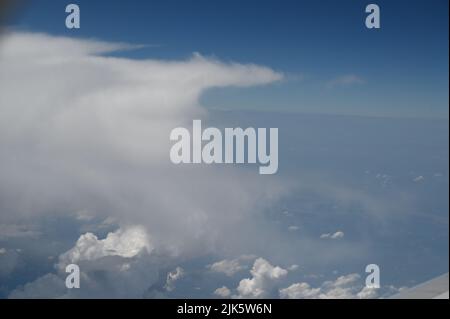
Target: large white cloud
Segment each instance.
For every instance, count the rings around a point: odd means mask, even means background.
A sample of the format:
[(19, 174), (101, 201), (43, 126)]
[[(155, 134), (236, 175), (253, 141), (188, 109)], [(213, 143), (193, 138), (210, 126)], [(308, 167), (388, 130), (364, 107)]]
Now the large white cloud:
[(180, 125), (187, 126), (196, 118), (208, 120), (208, 114), (198, 101), (203, 91), (213, 87), (263, 85), (282, 79), (282, 75), (268, 68), (251, 64), (225, 63), (196, 54), (183, 61), (137, 60), (107, 56), (111, 51), (133, 49), (129, 44), (117, 44), (32, 33), (10, 32), (4, 35), (0, 43), (0, 86), (2, 90), (0, 97), (0, 211), (0, 224), (12, 224), (16, 221), (47, 214), (87, 211), (91, 214), (115, 218), (119, 225), (135, 224), (143, 225), (152, 236), (153, 245), (163, 245), (175, 255), (216, 250), (221, 246), (239, 242), (239, 236), (227, 236), (230, 231), (236, 231), (236, 225), (246, 230), (241, 236), (252, 236), (250, 215), (272, 204), (286, 187), (273, 176), (260, 183), (258, 174), (232, 167), (210, 167), (176, 166), (169, 161), (170, 142), (169, 131)]
[(262, 258), (256, 259), (250, 272), (252, 276), (251, 278), (242, 279), (236, 289), (238, 293), (235, 297), (238, 298), (264, 298), (269, 296), (276, 283), (281, 279), (287, 275), (288, 271), (278, 266), (273, 266), (266, 260)]
[(99, 240), (95, 234), (87, 233), (81, 236), (74, 247), (60, 257), (60, 263), (64, 265), (72, 263), (76, 263), (83, 260), (93, 260), (108, 256), (118, 256), (126, 258), (130, 258), (135, 256), (144, 250), (150, 253), (152, 249), (148, 235), (142, 227), (137, 226), (133, 227), (130, 227), (124, 230), (120, 229), (115, 232), (109, 233), (105, 239)]

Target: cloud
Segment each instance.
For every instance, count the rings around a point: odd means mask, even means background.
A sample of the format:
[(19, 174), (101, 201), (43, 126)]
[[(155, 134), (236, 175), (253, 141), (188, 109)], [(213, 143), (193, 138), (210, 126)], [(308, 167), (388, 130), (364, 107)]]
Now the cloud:
[(250, 260), (255, 259), (255, 257), (250, 255), (243, 255), (238, 258), (232, 259), (226, 259), (219, 261), (207, 266), (211, 271), (225, 274), (228, 276), (232, 276), (238, 272), (240, 271), (248, 268), (247, 262)]
[(8, 297), (14, 299), (39, 298), (43, 298), (47, 299), (52, 298), (63, 297), (66, 292), (65, 284), (64, 280), (56, 275), (50, 273), (38, 278), (34, 281), (26, 284), (22, 287), (15, 289)]
[[(102, 228), (92, 226), (88, 232), (80, 236), (74, 247), (59, 256), (59, 266), (74, 261), (83, 265), (84, 291), (63, 292), (65, 297), (84, 296), (142, 296), (165, 268), (180, 260), (241, 247), (261, 229), (255, 218), (255, 212), (261, 212), (270, 207), (286, 193), (288, 187), (276, 176), (261, 182), (257, 173), (230, 166), (177, 166), (171, 163), (168, 156), (171, 145), (169, 134), (174, 127), (187, 126), (195, 119), (208, 120), (208, 112), (199, 102), (203, 93), (210, 88), (235, 86), (244, 87), (269, 84), (282, 79), (283, 75), (269, 68), (252, 64), (226, 63), (197, 54), (181, 61), (137, 60), (108, 56), (112, 51), (133, 49), (133, 45), (55, 36), (39, 33), (9, 32), (4, 34), (0, 43), (0, 86), (2, 90), (0, 97), (0, 209), (0, 237), (35, 236), (40, 234), (28, 225), (50, 216), (74, 216), (77, 222), (94, 224), (99, 220), (113, 220), (119, 229), (100, 240), (93, 232)], [(60, 284), (65, 275), (57, 265), (57, 272), (18, 288), (11, 296), (36, 296), (40, 285), (49, 284), (48, 291), (41, 286), (43, 293), (61, 297)]]
[[(189, 59), (180, 61), (136, 60), (104, 56), (112, 51), (131, 48), (125, 44), (117, 44), (31, 33), (11, 32), (3, 36), (0, 48), (0, 84), (2, 91), (0, 98), (0, 144), (1, 152), (0, 183), (0, 210), (5, 213), (0, 216), (0, 221), (33, 218), (51, 213), (88, 212), (88, 215), (79, 214), (80, 219), (96, 216), (116, 218), (118, 225), (130, 223), (144, 226), (154, 238), (154, 244), (167, 246), (174, 254), (211, 251), (228, 242), (240, 240), (227, 236), (238, 224), (252, 232), (251, 214), (273, 204), (285, 191), (285, 186), (276, 176), (260, 184), (257, 174), (234, 167), (208, 167), (176, 166), (170, 162), (168, 156), (171, 145), (169, 134), (173, 128), (187, 125), (197, 118), (208, 119), (208, 112), (198, 103), (201, 96), (208, 88), (234, 86), (243, 87), (268, 84), (281, 79), (283, 75), (266, 67), (251, 64), (225, 63), (196, 54)], [(1, 234), (11, 233), (12, 229), (4, 229)], [(218, 181), (213, 188), (210, 181)]]
[(279, 292), (280, 298), (287, 299), (356, 299), (354, 298), (363, 299), (373, 298), (377, 297), (377, 290), (371, 288), (363, 287), (356, 282), (361, 279), (358, 274), (353, 273), (348, 275), (338, 277), (335, 281), (325, 281), (320, 287), (314, 288), (307, 283), (303, 282), (293, 284), (286, 288), (280, 289)]
[(327, 83), (327, 87), (331, 88), (340, 87), (344, 87), (353, 85), (364, 84), (365, 82), (362, 78), (354, 74), (350, 74), (346, 75), (343, 75), (335, 78), (331, 80)]
[(177, 268), (173, 271), (168, 273), (167, 276), (165, 288), (168, 291), (173, 291), (175, 288), (175, 282), (184, 276), (185, 272), (184, 271), (181, 267), (175, 267)]
[(340, 239), (344, 238), (345, 235), (344, 232), (340, 231), (336, 231), (335, 233), (326, 233), (321, 235), (320, 238), (323, 239)]
[(251, 278), (242, 279), (239, 284), (236, 290), (238, 294), (233, 297), (237, 298), (263, 298), (268, 297), (277, 282), (281, 279), (287, 275), (288, 271), (278, 266), (272, 266), (266, 259), (261, 258), (256, 259), (250, 272), (252, 276)]
[(230, 297), (231, 293), (230, 289), (225, 286), (221, 286), (223, 287), (217, 288), (214, 292), (214, 294), (218, 296), (223, 298), (227, 298)]
[(290, 271), (295, 271), (299, 269), (299, 265), (295, 264), (294, 264), (288, 267), (289, 272)]
[(75, 247), (63, 254), (60, 258), (60, 264), (66, 265), (72, 263), (76, 263), (83, 260), (93, 260), (108, 256), (118, 256), (126, 258), (130, 258), (135, 256), (145, 249), (149, 254), (153, 248), (150, 243), (148, 236), (144, 228), (137, 226), (121, 229), (114, 232), (109, 233), (105, 239), (99, 240), (93, 233), (87, 233), (81, 236), (76, 243)]
[[(148, 240), (148, 236), (140, 226), (131, 226), (126, 229), (120, 229), (107, 235), (105, 239), (99, 240), (95, 235), (88, 233), (80, 236), (74, 247), (59, 256), (58, 262), (55, 266), (56, 272), (46, 274), (29, 283), (18, 287), (10, 293), (9, 298), (140, 298), (159, 278), (158, 274), (163, 266), (153, 253)], [(65, 271), (66, 265), (76, 263), (80, 269), (80, 289), (66, 289), (65, 279), (68, 274)]]
[(288, 287), (280, 290), (280, 298), (287, 299), (303, 299), (315, 297), (320, 293), (320, 288), (311, 288), (309, 284), (307, 283), (295, 283)]

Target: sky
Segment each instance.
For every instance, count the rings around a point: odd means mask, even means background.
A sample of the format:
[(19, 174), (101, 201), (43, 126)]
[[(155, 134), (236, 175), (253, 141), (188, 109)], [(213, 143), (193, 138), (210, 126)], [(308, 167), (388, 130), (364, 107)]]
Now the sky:
[[(65, 2), (41, 0), (25, 6), (6, 22), (7, 27), (0, 35), (0, 245), (0, 298), (193, 298), (384, 298), (449, 271), (448, 1), (377, 1), (381, 9), (381, 30), (368, 30), (365, 25), (364, 1), (105, 1), (78, 1), (81, 11), (81, 29), (65, 29)], [(204, 127), (279, 128), (279, 162), (277, 174), (260, 176), (256, 165), (174, 165), (169, 159), (171, 129), (191, 126), (194, 119), (201, 119)], [(82, 274), (81, 289), (68, 289), (65, 284), (67, 264), (77, 264)], [(378, 264), (382, 276), (379, 290), (365, 287), (366, 265)]]
[(251, 90), (208, 90), (203, 98), (206, 106), (223, 109), (257, 109), (315, 113), (348, 114), (383, 116), (448, 118), (448, 1), (378, 1), (381, 11), (382, 29), (366, 29), (365, 24), (365, 1), (284, 1), (280, 3), (273, 1), (199, 1), (191, 2), (169, 1), (130, 1), (125, 5), (120, 1), (79, 1), (82, 13), (82, 28), (76, 31), (65, 29), (65, 2), (38, 0), (28, 5), (11, 23), (14, 28), (38, 30), (56, 35), (95, 38), (110, 41), (149, 45), (147, 48), (121, 54), (136, 58), (180, 59), (188, 57), (194, 52), (228, 61), (246, 62), (267, 65), (288, 75), (281, 84), (267, 88), (255, 88)]

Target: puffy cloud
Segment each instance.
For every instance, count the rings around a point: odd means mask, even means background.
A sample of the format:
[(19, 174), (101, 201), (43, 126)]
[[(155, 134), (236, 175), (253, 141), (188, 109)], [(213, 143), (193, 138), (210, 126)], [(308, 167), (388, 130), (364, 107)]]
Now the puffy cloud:
[(362, 290), (357, 293), (356, 297), (359, 299), (372, 299), (377, 298), (378, 295), (377, 290), (369, 287), (364, 287)]
[[(99, 240), (95, 235), (88, 233), (80, 236), (74, 247), (59, 257), (59, 262), (55, 265), (56, 273), (49, 273), (31, 282), (17, 288), (10, 294), (9, 298), (102, 298), (106, 297), (137, 298), (142, 297), (145, 293), (159, 278), (159, 272), (163, 267), (157, 256), (153, 256), (152, 249), (145, 232), (141, 227), (131, 226), (125, 229), (120, 229), (107, 235), (105, 239)], [(67, 275), (64, 268), (70, 263), (76, 263), (80, 269), (80, 289), (67, 289), (65, 285), (65, 279)], [(171, 280), (175, 280), (181, 276), (179, 270), (175, 275), (171, 276)]]
[(108, 256), (118, 256), (126, 258), (130, 258), (135, 256), (142, 251), (145, 250), (149, 253), (152, 251), (153, 247), (151, 246), (149, 238), (145, 230), (141, 227), (137, 226), (133, 226), (125, 229), (120, 229), (115, 232), (109, 233), (105, 239), (99, 240), (93, 233), (86, 233), (79, 238), (76, 244), (72, 249), (60, 256), (60, 264), (67, 265), (65, 264), (76, 263), (83, 260), (93, 260)]
[(326, 233), (321, 235), (320, 238), (323, 239), (339, 239), (343, 238), (345, 234), (341, 231), (338, 231), (334, 233)]
[(223, 287), (217, 288), (214, 292), (214, 294), (218, 296), (223, 298), (227, 298), (230, 297), (231, 293), (230, 289), (225, 286), (221, 286)]
[(268, 297), (277, 282), (281, 279), (287, 275), (288, 271), (278, 266), (273, 266), (266, 260), (262, 258), (256, 259), (250, 272), (252, 276), (252, 278), (241, 279), (237, 288), (238, 295), (233, 297), (240, 298), (261, 298)]
[(280, 298), (287, 299), (300, 299), (313, 298), (317, 296), (320, 292), (321, 288), (311, 288), (311, 286), (307, 283), (295, 283), (288, 287), (280, 290)]

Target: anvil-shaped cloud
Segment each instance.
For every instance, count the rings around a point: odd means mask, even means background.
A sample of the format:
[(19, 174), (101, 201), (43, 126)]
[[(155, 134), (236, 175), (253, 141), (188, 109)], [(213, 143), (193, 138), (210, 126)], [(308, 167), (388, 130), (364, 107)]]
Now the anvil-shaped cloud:
[[(81, 211), (100, 217), (113, 217), (124, 230), (130, 225), (140, 225), (139, 238), (151, 236), (152, 249), (161, 250), (171, 256), (193, 256), (219, 250), (228, 245), (235, 245), (251, 233), (253, 214), (270, 205), (283, 191), (284, 187), (275, 177), (261, 184), (255, 176), (236, 168), (198, 167), (177, 167), (169, 161), (170, 144), (169, 133), (175, 127), (189, 123), (194, 119), (208, 119), (208, 113), (199, 103), (200, 96), (207, 88), (234, 86), (243, 87), (268, 84), (281, 79), (283, 75), (266, 67), (248, 64), (226, 63), (196, 54), (184, 61), (135, 60), (107, 55), (115, 51), (134, 49), (133, 45), (11, 31), (4, 35), (0, 43), (0, 149), (0, 222), (4, 228), (17, 222), (57, 212), (63, 215)], [(98, 239), (92, 233), (81, 236), (74, 248), (60, 257), (60, 261), (73, 262), (92, 259), (95, 254), (105, 257), (105, 245), (111, 243), (114, 238)], [(128, 258), (134, 245), (123, 245), (117, 258)], [(110, 234), (122, 244), (122, 230)], [(243, 228), (242, 235), (229, 236), (229, 232)]]

